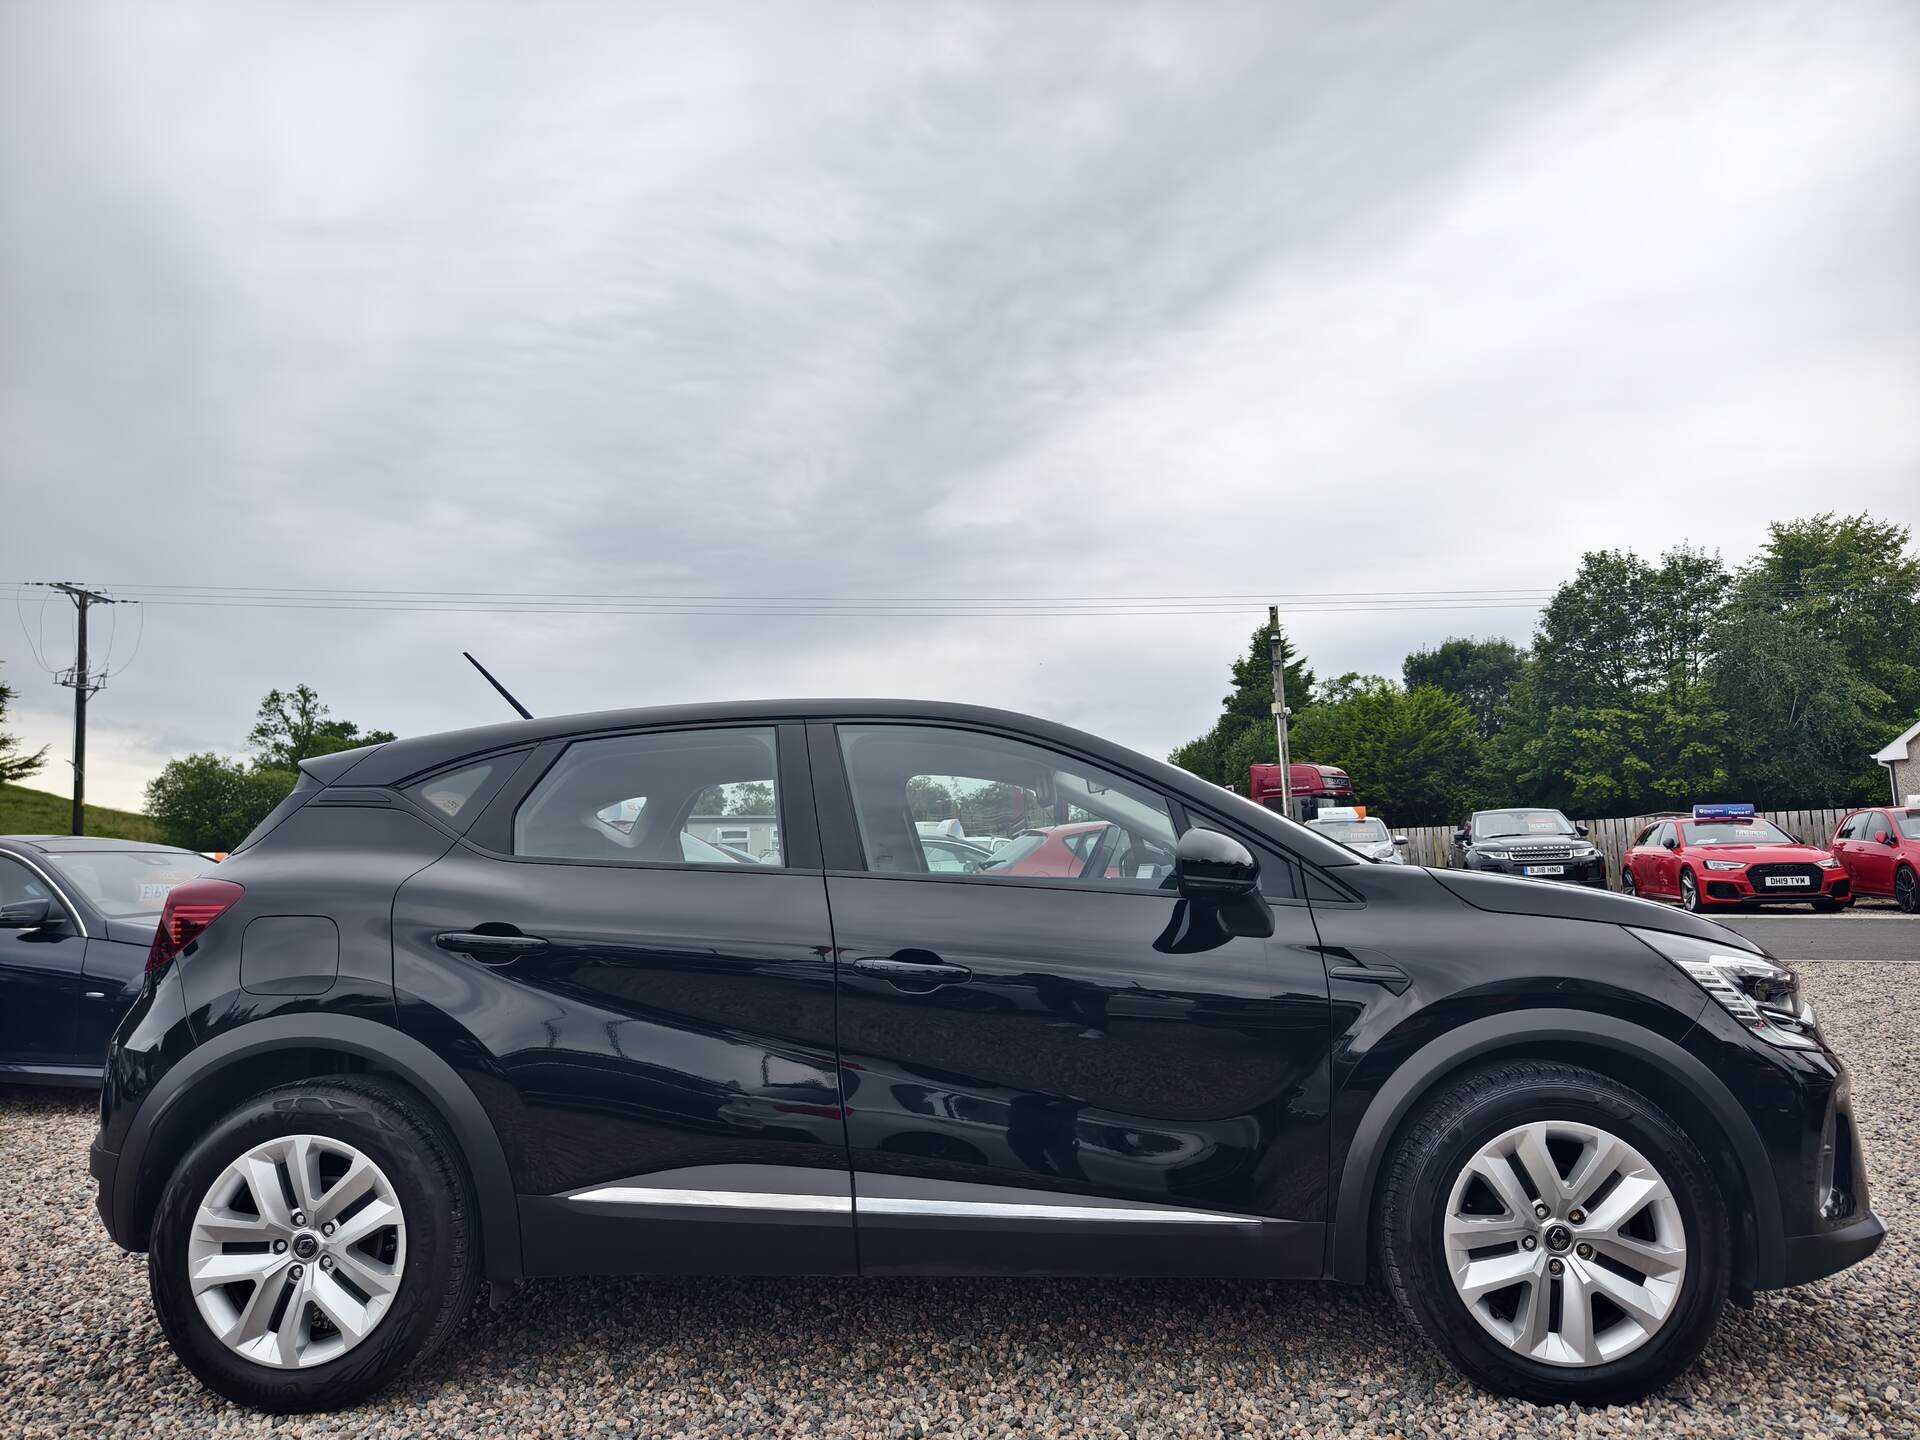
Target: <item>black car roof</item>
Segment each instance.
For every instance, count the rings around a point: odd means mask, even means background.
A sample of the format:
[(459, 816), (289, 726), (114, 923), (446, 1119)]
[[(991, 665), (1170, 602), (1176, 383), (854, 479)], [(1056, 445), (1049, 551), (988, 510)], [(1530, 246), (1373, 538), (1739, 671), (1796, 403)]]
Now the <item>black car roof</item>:
[[(1203, 804), (1232, 807), (1242, 820), (1261, 829), (1291, 824), (1280, 817), (1178, 768), (1078, 729), (1017, 712), (960, 703), (908, 699), (818, 698), (718, 702), (600, 711), (514, 721), (393, 741), (302, 761), (301, 768), (322, 783), (385, 786), (424, 775), (463, 760), (553, 740), (657, 727), (731, 722), (760, 723), (815, 719), (903, 720), (966, 725), (1004, 730), (1086, 754)], [(1306, 836), (1291, 843), (1311, 850), (1322, 865), (1361, 863), (1358, 856), (1317, 833), (1294, 827)]]
[(598, 711), (514, 721), (397, 740), (302, 761), (302, 768), (330, 784), (350, 777), (353, 784), (386, 784), (467, 757), (556, 739), (674, 725), (862, 717), (952, 722), (1011, 729), (1132, 762), (1144, 758), (1097, 736), (1025, 714), (952, 702), (878, 698), (824, 699), (819, 698), (715, 702)]
[(75, 853), (134, 852), (198, 853), (163, 844), (94, 836), (27, 835), (23, 836), (0, 836), (0, 843), (8, 843), (34, 849), (42, 853), (52, 855)]

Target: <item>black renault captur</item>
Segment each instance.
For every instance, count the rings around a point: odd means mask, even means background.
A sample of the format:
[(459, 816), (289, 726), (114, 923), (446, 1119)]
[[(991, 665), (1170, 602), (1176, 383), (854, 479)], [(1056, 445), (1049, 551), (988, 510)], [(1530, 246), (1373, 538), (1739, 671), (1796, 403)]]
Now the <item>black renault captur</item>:
[[(1429, 1340), (1484, 1385), (1540, 1401), (1618, 1402), (1647, 1393), (1693, 1360), (1729, 1298), (1809, 1281), (1861, 1260), (1879, 1244), (1844, 1070), (1784, 967), (1718, 924), (1625, 896), (1379, 864), (1171, 767), (1062, 726), (991, 710), (929, 703), (806, 701), (643, 710), (538, 720), (389, 743), (305, 762), (298, 789), (213, 876), (172, 890), (143, 989), (111, 1052), (92, 1164), (106, 1227), (123, 1247), (146, 1251), (157, 1316), (186, 1366), (219, 1393), (270, 1411), (344, 1406), (445, 1341), (482, 1282), (588, 1274), (1046, 1275), (1378, 1278)], [(979, 835), (1069, 826), (1077, 873), (931, 867), (921, 823), (952, 818)], [(718, 845), (740, 818), (768, 859), (739, 861)]]

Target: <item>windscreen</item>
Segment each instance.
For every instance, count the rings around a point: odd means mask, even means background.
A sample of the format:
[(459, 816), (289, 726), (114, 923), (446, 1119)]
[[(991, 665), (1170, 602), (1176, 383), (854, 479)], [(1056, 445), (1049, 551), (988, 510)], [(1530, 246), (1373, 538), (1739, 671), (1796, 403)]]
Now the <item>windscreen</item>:
[(91, 851), (50, 856), (61, 879), (68, 882), (108, 919), (152, 919), (157, 922), (167, 894), (173, 887), (216, 868), (215, 863), (188, 851)]
[(1318, 820), (1309, 822), (1311, 828), (1343, 844), (1351, 845), (1383, 843), (1389, 839), (1389, 833), (1383, 821), (1371, 818), (1349, 821), (1328, 821)]
[(1790, 837), (1768, 821), (1757, 819), (1735, 823), (1684, 823), (1681, 827), (1684, 843), (1690, 846), (1743, 846), (1793, 843)]
[(1500, 837), (1573, 835), (1577, 832), (1571, 822), (1559, 812), (1552, 810), (1517, 809), (1487, 812), (1476, 815), (1472, 821), (1471, 832), (1475, 840)]

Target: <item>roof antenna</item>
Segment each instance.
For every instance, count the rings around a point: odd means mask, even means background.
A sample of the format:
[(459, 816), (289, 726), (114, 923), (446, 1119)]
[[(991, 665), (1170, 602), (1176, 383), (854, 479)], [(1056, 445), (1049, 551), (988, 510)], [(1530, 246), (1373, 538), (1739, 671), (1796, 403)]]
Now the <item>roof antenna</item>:
[(500, 695), (523, 719), (530, 720), (535, 717), (469, 652), (463, 651), (463, 655)]

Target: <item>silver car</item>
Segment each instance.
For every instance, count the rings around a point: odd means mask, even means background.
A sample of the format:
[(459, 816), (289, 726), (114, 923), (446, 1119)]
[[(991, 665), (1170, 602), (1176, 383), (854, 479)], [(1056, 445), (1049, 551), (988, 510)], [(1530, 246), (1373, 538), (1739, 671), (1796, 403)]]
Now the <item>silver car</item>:
[(1406, 836), (1391, 834), (1383, 821), (1375, 817), (1364, 816), (1342, 808), (1323, 808), (1315, 819), (1308, 822), (1309, 827), (1372, 860), (1382, 863), (1403, 864), (1408, 863), (1400, 851), (1409, 844)]

